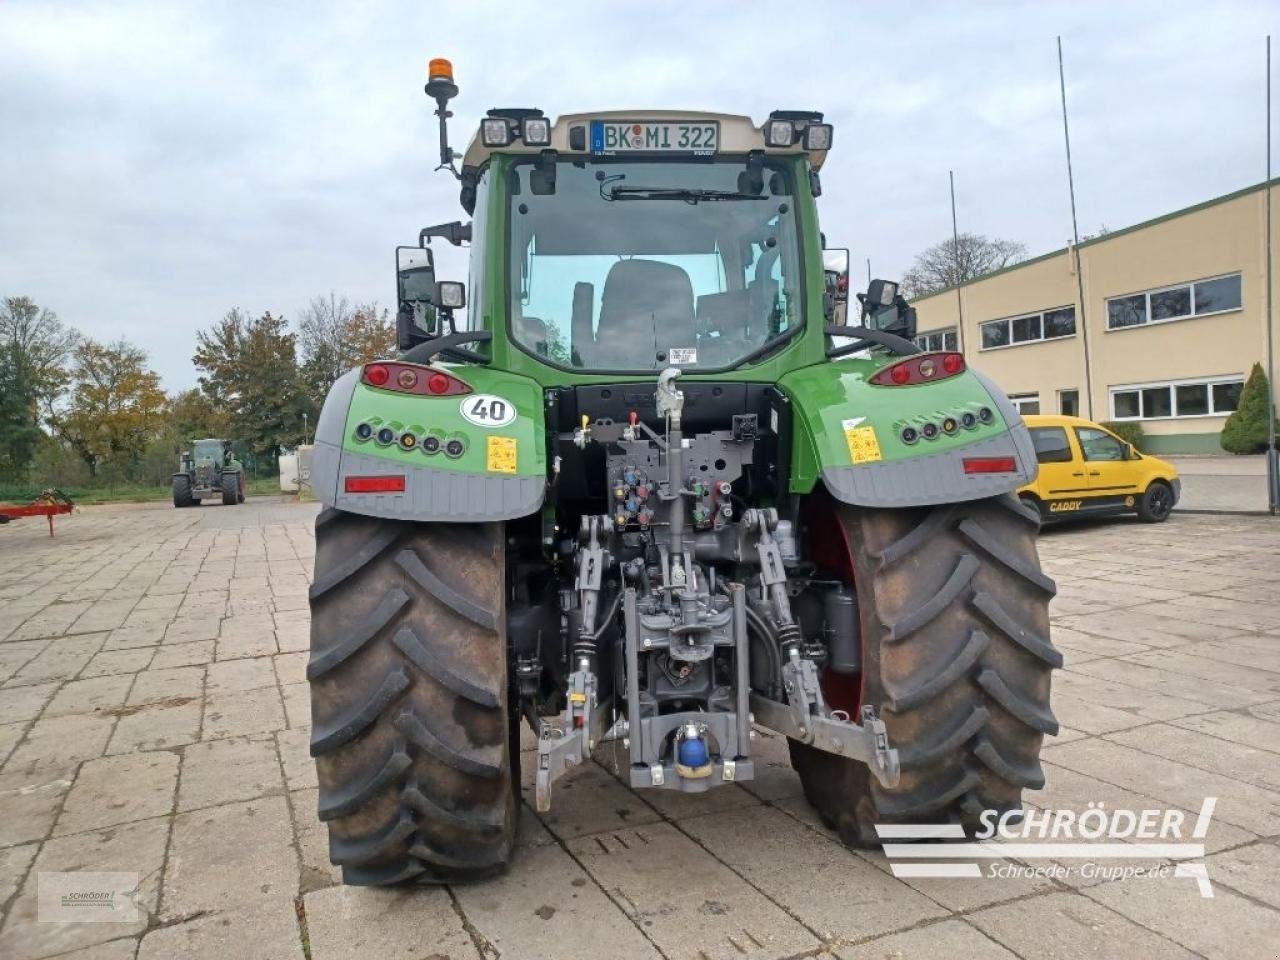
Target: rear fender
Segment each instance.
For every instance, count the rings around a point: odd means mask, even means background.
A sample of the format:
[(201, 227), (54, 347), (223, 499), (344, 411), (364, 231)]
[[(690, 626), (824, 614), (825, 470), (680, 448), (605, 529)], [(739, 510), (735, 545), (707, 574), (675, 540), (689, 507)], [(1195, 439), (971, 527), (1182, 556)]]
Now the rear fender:
[[(317, 426), (311, 473), (312, 492), (324, 503), (352, 513), (391, 519), (439, 522), (498, 521), (527, 515), (541, 507), (546, 489), (547, 465), (542, 390), (533, 380), (487, 367), (442, 365), (437, 367), (470, 385), (472, 393), (450, 396), (421, 396), (372, 387), (361, 380), (362, 368), (353, 369), (335, 382), (326, 399)], [(443, 449), (430, 455), (422, 442), (427, 436), (462, 440), (466, 450), (457, 458), (447, 456)], [(356, 492), (374, 478), (404, 479), (402, 492)], [(397, 438), (390, 444), (379, 443), (377, 433), (386, 428)], [(413, 434), (416, 442), (408, 450), (397, 441), (407, 432)], [(356, 428), (369, 423), (374, 435), (362, 440)]]
[[(914, 386), (877, 386), (867, 379), (885, 365), (882, 360), (850, 359), (799, 369), (783, 377), (779, 386), (791, 399), (794, 410), (791, 492), (809, 493), (820, 480), (835, 499), (854, 506), (905, 507), (979, 499), (1013, 491), (1034, 480), (1038, 468), (1030, 436), (1022, 420), (1003, 392), (982, 374), (972, 370), (936, 382)], [(1014, 471), (995, 473), (966, 473), (965, 458), (1014, 458)], [(946, 435), (940, 428), (949, 416), (959, 422), (967, 411), (977, 416), (985, 407), (991, 419)], [(922, 430), (927, 422), (939, 426), (937, 439), (925, 440)], [(909, 444), (902, 439), (906, 426), (921, 432), (919, 439)]]

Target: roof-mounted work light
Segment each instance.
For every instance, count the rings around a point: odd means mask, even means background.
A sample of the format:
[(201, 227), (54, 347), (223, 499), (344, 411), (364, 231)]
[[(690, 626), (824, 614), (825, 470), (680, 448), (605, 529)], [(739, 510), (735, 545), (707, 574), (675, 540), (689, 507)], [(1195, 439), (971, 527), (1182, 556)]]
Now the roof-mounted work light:
[(522, 120), (521, 129), (521, 138), (527, 146), (549, 146), (551, 139), (550, 121), (544, 117), (526, 117)]
[(512, 133), (509, 121), (505, 118), (498, 117), (494, 118), (485, 118), (481, 124), (481, 139), (484, 147), (504, 147), (511, 143)]

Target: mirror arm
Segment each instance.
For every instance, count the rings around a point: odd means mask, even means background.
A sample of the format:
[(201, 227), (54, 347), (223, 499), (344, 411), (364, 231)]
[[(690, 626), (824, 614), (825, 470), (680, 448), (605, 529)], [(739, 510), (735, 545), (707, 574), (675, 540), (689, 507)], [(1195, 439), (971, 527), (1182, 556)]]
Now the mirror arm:
[(430, 339), (417, 345), (402, 353), (399, 359), (413, 363), (428, 363), (437, 353), (448, 352), (469, 362), (488, 363), (490, 359), (480, 354), (461, 347), (462, 343), (487, 342), (492, 339), (492, 333), (488, 331), (472, 331), (470, 332), (454, 333)]
[(860, 339), (855, 343), (832, 348), (827, 351), (827, 357), (833, 359), (854, 353), (873, 345), (883, 346), (898, 356), (911, 356), (923, 352), (918, 346), (909, 340), (889, 333), (862, 326), (826, 326), (824, 332), (828, 336), (856, 337)]
[(419, 246), (424, 246), (430, 237), (440, 237), (445, 239), (454, 246), (460, 246), (464, 242), (470, 242), (472, 235), (472, 227), (471, 223), (462, 224), (459, 220), (423, 228), (419, 235)]

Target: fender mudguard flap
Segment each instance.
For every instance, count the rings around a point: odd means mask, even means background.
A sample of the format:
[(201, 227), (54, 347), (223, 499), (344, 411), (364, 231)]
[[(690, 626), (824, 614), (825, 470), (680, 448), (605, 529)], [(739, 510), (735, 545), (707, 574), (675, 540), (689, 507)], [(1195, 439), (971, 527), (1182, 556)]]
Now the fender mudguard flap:
[[(382, 518), (429, 522), (476, 522), (514, 519), (537, 511), (544, 501), (546, 486), (545, 464), (542, 455), (541, 392), (532, 384), (523, 390), (515, 377), (504, 376), (498, 389), (519, 394), (525, 421), (519, 428), (519, 443), (529, 459), (522, 459), (522, 473), (512, 474), (434, 468), (425, 456), (420, 467), (410, 460), (368, 455), (351, 448), (350, 437), (353, 398), (361, 388), (359, 367), (337, 380), (328, 394), (317, 425), (311, 475), (312, 493), (325, 504), (352, 513)], [(404, 491), (383, 493), (346, 493), (347, 477), (404, 476)], [(481, 380), (490, 371), (469, 372), (470, 380)], [(397, 398), (382, 398), (385, 403), (397, 402)]]
[[(906, 460), (842, 467), (824, 467), (821, 472), (821, 478), (834, 499), (852, 505), (882, 507), (906, 507), (980, 499), (1011, 492), (1035, 479), (1036, 474), (1034, 454), (1029, 461), (1031, 469), (1027, 469), (1027, 455), (1014, 441), (1018, 431), (1026, 436), (1026, 429), (1020, 423), (1007, 434), (979, 441), (959, 449), (920, 456)], [(1015, 473), (985, 474), (966, 474), (962, 460), (972, 457), (1011, 457), (1019, 467)]]

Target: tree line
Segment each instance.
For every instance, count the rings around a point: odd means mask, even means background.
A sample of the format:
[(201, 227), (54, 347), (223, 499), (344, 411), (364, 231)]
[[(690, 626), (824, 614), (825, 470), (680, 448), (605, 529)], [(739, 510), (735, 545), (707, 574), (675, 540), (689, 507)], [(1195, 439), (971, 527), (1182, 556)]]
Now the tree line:
[(311, 299), (294, 324), (268, 310), (257, 316), (235, 307), (219, 320), (197, 333), (192, 361), (199, 375), (196, 387), (167, 394), (144, 349), (123, 339), (104, 343), (87, 336), (26, 296), (7, 297), (0, 301), (0, 483), (14, 485), (166, 485), (184, 445), (197, 437), (234, 439), (261, 476), (273, 471), (280, 451), (305, 441), (332, 382), (354, 365), (394, 355), (396, 344), (394, 316), (375, 302), (356, 303), (332, 293)]

